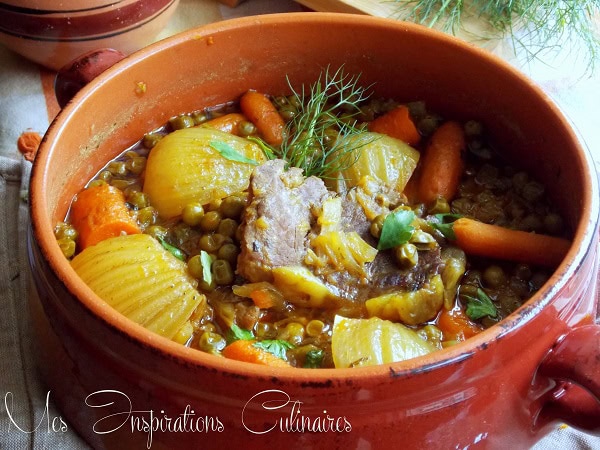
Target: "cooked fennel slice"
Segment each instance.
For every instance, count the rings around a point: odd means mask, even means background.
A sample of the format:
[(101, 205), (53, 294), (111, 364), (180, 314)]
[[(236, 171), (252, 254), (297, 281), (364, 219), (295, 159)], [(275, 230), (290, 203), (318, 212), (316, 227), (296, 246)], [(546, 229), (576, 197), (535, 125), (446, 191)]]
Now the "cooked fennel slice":
[(255, 165), (246, 161), (260, 163), (266, 161), (266, 157), (258, 145), (246, 139), (210, 128), (199, 127), (177, 130), (162, 138), (151, 151), (147, 160), (145, 180), (143, 189), (160, 215), (165, 218), (171, 218), (180, 215), (185, 205), (194, 202), (204, 204), (221, 199), (233, 193), (245, 190), (249, 184), (249, 179)]
[(336, 368), (346, 368), (377, 365), (407, 360), (433, 352), (437, 349), (429, 342), (423, 339), (413, 330), (401, 324), (374, 317), (367, 319), (358, 319), (335, 316), (332, 334), (332, 356)]
[(360, 155), (357, 160), (339, 175), (335, 190), (341, 192), (358, 185), (363, 177), (369, 176), (389, 187), (394, 189), (399, 193), (403, 192), (406, 185), (417, 165), (420, 155), (418, 151), (402, 141), (385, 135), (369, 132), (351, 136), (352, 144), (360, 147)]
[(72, 267), (82, 279), (96, 294), (122, 314), (152, 331), (170, 339), (176, 339), (181, 329), (186, 329), (192, 314), (207, 298), (196, 290), (197, 281), (187, 273), (186, 264), (175, 257), (150, 235), (141, 234), (120, 236), (108, 239), (86, 249), (71, 260)]

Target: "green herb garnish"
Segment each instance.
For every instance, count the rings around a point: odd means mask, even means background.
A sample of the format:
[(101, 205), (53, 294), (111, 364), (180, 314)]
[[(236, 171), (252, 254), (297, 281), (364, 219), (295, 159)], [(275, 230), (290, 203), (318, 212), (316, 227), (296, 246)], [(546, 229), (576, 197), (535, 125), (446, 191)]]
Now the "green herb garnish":
[(210, 255), (205, 251), (201, 249), (200, 255), (200, 259), (202, 270), (202, 274), (203, 280), (209, 287), (212, 283), (212, 270), (211, 272), (212, 259)]
[(232, 324), (227, 334), (226, 339), (227, 343), (229, 344), (235, 341), (240, 340), (254, 340), (254, 335), (251, 330), (247, 330), (240, 328), (237, 324), (233, 323)]
[(168, 243), (163, 239), (162, 238), (158, 238), (159, 241), (163, 247), (177, 258), (183, 261), (187, 260), (186, 259), (186, 255), (183, 251), (176, 247)]
[(361, 112), (359, 105), (369, 97), (367, 89), (358, 85), (359, 76), (346, 75), (341, 67), (332, 74), (328, 67), (306, 93), (304, 85), (298, 93), (291, 85), (293, 104), (298, 106), (293, 116), (286, 126), (285, 133), (286, 138), (279, 149), (271, 148), (272, 156), (285, 160), (289, 166), (301, 168), (306, 176), (317, 176), (321, 178), (332, 178), (354, 164), (360, 156), (360, 149), (372, 141), (368, 140), (354, 141), (350, 138), (364, 131), (358, 124), (357, 117)]
[(259, 165), (258, 162), (243, 155), (233, 148), (228, 144), (224, 142), (218, 141), (211, 141), (209, 144), (211, 148), (215, 149), (218, 152), (225, 158), (229, 160), (254, 165)]
[(455, 240), (456, 238), (453, 228), (453, 222), (463, 216), (459, 214), (446, 213), (442, 214), (435, 214), (434, 217), (438, 220), (429, 222), (432, 226), (443, 234), (446, 238), (451, 240)]
[(319, 368), (322, 366), (322, 362), (324, 357), (324, 351), (321, 349), (314, 349), (306, 352), (305, 360), (303, 366), (305, 368)]
[(378, 250), (385, 250), (408, 242), (412, 235), (415, 228), (411, 225), (415, 218), (414, 212), (410, 210), (398, 210), (387, 215), (383, 223), (378, 245)]
[(282, 359), (286, 360), (286, 353), (288, 349), (294, 348), (294, 346), (288, 342), (284, 340), (262, 340), (264, 341), (259, 341), (253, 344), (254, 347), (264, 350)]
[(462, 295), (467, 301), (466, 313), (469, 318), (473, 320), (480, 319), (487, 316), (493, 318), (497, 316), (497, 309), (489, 296), (479, 287), (477, 290), (477, 297)]

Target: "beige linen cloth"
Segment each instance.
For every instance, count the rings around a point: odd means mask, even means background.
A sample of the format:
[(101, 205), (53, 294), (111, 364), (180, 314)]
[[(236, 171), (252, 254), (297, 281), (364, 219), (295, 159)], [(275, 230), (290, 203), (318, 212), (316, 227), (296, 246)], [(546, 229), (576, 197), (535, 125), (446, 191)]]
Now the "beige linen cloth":
[[(53, 74), (36, 66), (4, 48), (0, 48), (0, 258), (1, 264), (0, 276), (0, 449), (87, 449), (88, 447), (68, 425), (65, 432), (54, 432), (47, 421), (60, 416), (54, 405), (52, 397), (38, 376), (32, 356), (33, 343), (26, 305), (28, 296), (28, 270), (26, 250), (26, 234), (28, 223), (26, 197), (30, 166), (17, 151), (16, 142), (21, 133), (29, 129), (43, 134), (58, 108), (47, 100)], [(570, 76), (535, 69), (531, 73), (548, 93), (554, 97), (582, 134), (589, 146), (595, 149), (594, 159), (600, 162), (600, 129), (596, 109), (600, 101), (600, 77)], [(291, 0), (248, 0), (233, 10), (212, 0), (181, 0), (180, 6), (169, 24), (159, 37), (164, 37), (194, 26), (237, 16), (277, 12), (300, 11), (300, 7)], [(569, 427), (557, 426), (556, 430), (535, 446), (535, 450), (556, 449), (600, 449), (600, 438), (587, 435)]]

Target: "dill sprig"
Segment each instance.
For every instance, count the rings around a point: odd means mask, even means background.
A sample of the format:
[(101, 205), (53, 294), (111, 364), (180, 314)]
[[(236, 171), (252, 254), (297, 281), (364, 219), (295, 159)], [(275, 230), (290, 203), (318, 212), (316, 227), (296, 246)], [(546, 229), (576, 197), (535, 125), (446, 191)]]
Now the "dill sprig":
[(578, 39), (589, 52), (590, 67), (593, 71), (594, 64), (600, 55), (600, 36), (594, 25), (594, 16), (600, 15), (600, 0), (386, 0), (398, 4), (397, 18), (412, 21), (430, 27), (437, 27), (446, 32), (457, 33), (467, 16), (477, 18), (486, 22), (496, 37), (510, 37), (514, 51), (524, 50), (530, 58), (534, 58), (544, 51), (570, 42), (572, 38)]
[(366, 142), (357, 143), (347, 138), (364, 131), (358, 124), (357, 116), (361, 113), (360, 104), (369, 97), (368, 88), (362, 87), (358, 84), (360, 76), (349, 76), (341, 67), (332, 73), (328, 67), (323, 71), (316, 82), (312, 84), (307, 93), (304, 85), (298, 93), (290, 84), (292, 91), (292, 103), (298, 107), (292, 118), (287, 122), (284, 141), (279, 149), (271, 149), (272, 156), (283, 159), (291, 166), (302, 168), (305, 176), (317, 176), (323, 178), (329, 178), (349, 167), (357, 161), (361, 147), (367, 144)]

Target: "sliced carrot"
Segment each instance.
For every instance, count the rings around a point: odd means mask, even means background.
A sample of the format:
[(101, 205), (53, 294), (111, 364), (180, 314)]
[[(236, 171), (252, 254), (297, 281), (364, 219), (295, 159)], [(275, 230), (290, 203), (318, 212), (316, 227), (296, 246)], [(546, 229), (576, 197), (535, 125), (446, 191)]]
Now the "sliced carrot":
[(421, 137), (410, 115), (408, 107), (401, 105), (369, 122), (369, 131), (384, 134), (397, 139), (401, 140), (410, 145), (415, 145), (419, 143)]
[(456, 244), (468, 254), (526, 263), (537, 264), (550, 267), (555, 267), (563, 260), (571, 245), (569, 240), (557, 237), (510, 229), (495, 225), (486, 224), (469, 218), (460, 218), (453, 223), (453, 230), (456, 237)]
[(447, 341), (462, 341), (477, 334), (483, 330), (478, 324), (470, 320), (462, 308), (458, 307), (458, 306), (450, 310), (443, 309), (439, 315), (437, 321), (438, 328), (443, 332), (444, 340)]
[(254, 345), (257, 341), (253, 340), (237, 340), (223, 348), (222, 355), (226, 357), (226, 358), (273, 367), (292, 367), (289, 363), (263, 349), (259, 348)]
[(238, 136), (240, 135), (240, 124), (243, 122), (248, 120), (244, 115), (237, 113), (230, 113), (212, 119), (205, 122), (199, 125), (213, 128), (224, 132)]
[(119, 189), (105, 183), (86, 188), (78, 194), (71, 208), (70, 221), (78, 233), (78, 243), (81, 249), (95, 244), (105, 239), (123, 234), (136, 234), (142, 232), (126, 205), (124, 194)]
[(256, 126), (259, 133), (265, 140), (268, 144), (276, 146), (281, 145), (283, 138), (285, 123), (278, 111), (268, 97), (261, 93), (254, 91), (248, 91), (240, 98), (240, 107), (243, 114)]
[(442, 197), (449, 201), (456, 195), (461, 177), (464, 169), (463, 154), (465, 147), (465, 138), (462, 126), (458, 122), (450, 121), (444, 123), (435, 131), (430, 140), (421, 159), (421, 170), (419, 184), (419, 196), (421, 201), (427, 203), (433, 203), (437, 198)]

